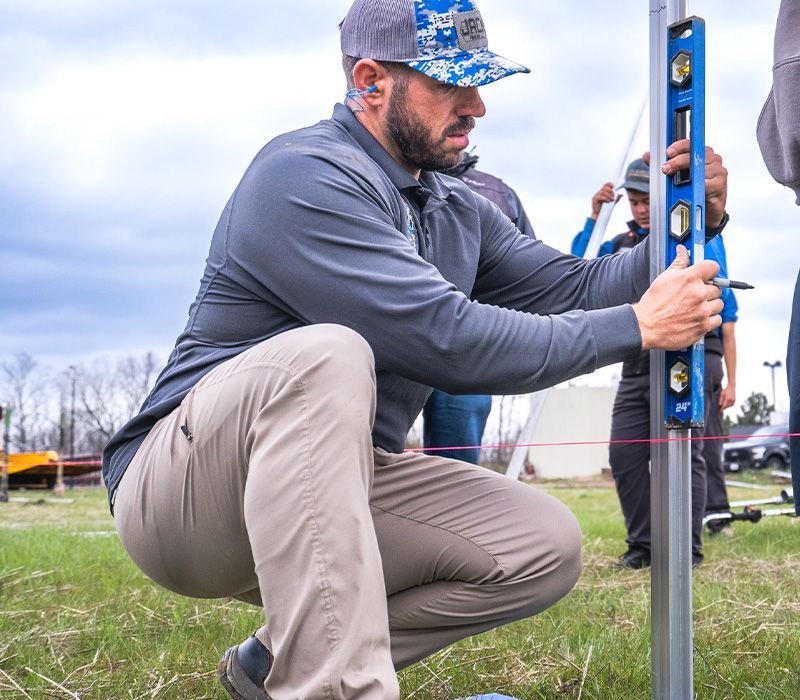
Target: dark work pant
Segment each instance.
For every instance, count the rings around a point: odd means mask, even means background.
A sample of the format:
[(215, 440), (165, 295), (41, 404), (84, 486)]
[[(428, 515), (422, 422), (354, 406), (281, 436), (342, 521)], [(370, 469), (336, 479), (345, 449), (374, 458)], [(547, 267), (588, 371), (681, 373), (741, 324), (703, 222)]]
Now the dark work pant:
[[(650, 445), (646, 443), (623, 443), (610, 445), (609, 459), (628, 533), (626, 541), (630, 547), (649, 550), (651, 546), (650, 515)], [(622, 377), (613, 408), (611, 435), (611, 441), (646, 440), (650, 438), (650, 407), (649, 374)], [(692, 493), (692, 549), (695, 556), (702, 556), (702, 521), (705, 513), (706, 497), (706, 464), (703, 454), (703, 441), (692, 441), (691, 489)], [(706, 387), (705, 396), (706, 414), (712, 403), (712, 395), (716, 395), (718, 402), (721, 380), (721, 356), (706, 352)], [(693, 437), (703, 437), (703, 430), (693, 431)]]
[[(725, 511), (730, 509), (725, 479), (725, 474), (722, 457), (722, 442), (718, 440), (703, 441), (702, 451), (706, 466), (707, 495), (705, 513)], [(719, 405), (722, 388), (723, 371), (722, 366), (722, 356), (711, 353), (706, 353), (705, 396), (705, 428), (704, 433), (706, 437), (723, 436), (723, 415)]]
[(437, 450), (431, 453), (436, 456), (478, 464), (481, 443), (485, 426), (493, 403), (490, 395), (451, 395), (442, 391), (434, 390), (423, 409), (424, 426), (423, 431), (423, 444), (425, 448), (458, 447), (473, 447), (473, 449)]
[[(789, 427), (791, 433), (800, 433), (800, 275), (799, 273), (793, 301), (791, 323), (786, 364), (790, 397), (790, 410)], [(795, 494), (800, 493), (800, 437), (794, 437), (790, 439), (791, 453), (791, 468), (793, 479), (793, 489)], [(795, 502), (796, 513), (800, 516), (800, 501), (796, 497)]]

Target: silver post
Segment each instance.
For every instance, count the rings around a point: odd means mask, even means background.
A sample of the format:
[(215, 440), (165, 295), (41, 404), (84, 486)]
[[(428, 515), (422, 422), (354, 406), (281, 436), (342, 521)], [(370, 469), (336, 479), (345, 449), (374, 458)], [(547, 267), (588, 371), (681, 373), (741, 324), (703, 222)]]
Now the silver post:
[[(691, 568), (691, 445), (687, 442), (655, 443), (651, 447), (651, 561), (652, 696), (654, 700), (691, 700), (693, 693)], [(661, 170), (665, 159), (666, 141), (666, 122), (667, 26), (687, 16), (686, 0), (650, 0), (650, 98), (651, 120), (650, 147), (651, 156), (650, 217), (651, 280), (664, 270), (665, 255), (666, 185)], [(652, 351), (651, 358), (650, 393), (652, 439), (667, 438), (664, 420), (664, 352)], [(688, 438), (691, 433), (687, 430), (669, 432), (672, 438)]]
[(775, 374), (775, 369), (782, 366), (782, 362), (778, 360), (774, 362), (763, 361), (763, 366), (770, 368), (771, 374), (772, 396), (773, 400), (772, 407), (775, 408), (776, 404)]
[(0, 406), (0, 444), (2, 444), (2, 461), (0, 464), (0, 502), (8, 502), (9, 499), (8, 490), (10, 435), (10, 422), (11, 408)]

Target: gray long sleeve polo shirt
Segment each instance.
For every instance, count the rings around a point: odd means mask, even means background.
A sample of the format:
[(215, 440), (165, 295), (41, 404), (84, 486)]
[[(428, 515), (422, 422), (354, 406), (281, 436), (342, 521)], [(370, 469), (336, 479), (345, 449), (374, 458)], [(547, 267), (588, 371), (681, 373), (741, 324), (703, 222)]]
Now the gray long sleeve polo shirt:
[(649, 285), (648, 243), (640, 245), (629, 254), (584, 261), (523, 236), (497, 207), (454, 178), (424, 171), (418, 181), (408, 174), (360, 123), (350, 109), (339, 104), (330, 120), (274, 139), (254, 158), (225, 208), (213, 236), (205, 271), (185, 329), (140, 413), (112, 438), (104, 453), (104, 474), (111, 498), (134, 453), (154, 424), (177, 407), (193, 386), (211, 369), (254, 345), (283, 332), (309, 324), (330, 323), (345, 325), (363, 335), (375, 355), (377, 378), (377, 409), (373, 433), (374, 444), (391, 452), (402, 452), (407, 433), (433, 387), (452, 393), (523, 393), (545, 388), (612, 363), (635, 357), (641, 351), (641, 335), (630, 303), (639, 298)]
[(781, 0), (775, 35), (774, 50), (773, 85), (758, 121), (757, 136), (764, 160), (771, 175), (780, 183), (792, 188), (796, 195), (796, 204), (800, 204), (800, 0)]

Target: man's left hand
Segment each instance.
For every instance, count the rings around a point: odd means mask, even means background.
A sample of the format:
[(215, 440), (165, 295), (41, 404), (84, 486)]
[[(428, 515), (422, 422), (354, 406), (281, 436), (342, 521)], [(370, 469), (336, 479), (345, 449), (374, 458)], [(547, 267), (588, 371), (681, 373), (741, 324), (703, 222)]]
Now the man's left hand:
[(723, 388), (720, 394), (719, 405), (720, 410), (725, 410), (733, 406), (736, 401), (736, 396), (735, 389), (736, 388), (729, 384)]
[[(714, 152), (711, 147), (706, 147), (706, 180), (705, 184), (706, 198), (706, 205), (705, 218), (707, 227), (714, 228), (720, 224), (724, 215), (727, 197), (727, 185), (728, 171), (723, 165), (722, 157)], [(668, 159), (661, 170), (668, 175), (690, 168), (690, 139), (684, 139), (675, 142), (667, 148), (666, 153)], [(645, 153), (644, 159), (649, 165), (650, 159), (650, 153)]]

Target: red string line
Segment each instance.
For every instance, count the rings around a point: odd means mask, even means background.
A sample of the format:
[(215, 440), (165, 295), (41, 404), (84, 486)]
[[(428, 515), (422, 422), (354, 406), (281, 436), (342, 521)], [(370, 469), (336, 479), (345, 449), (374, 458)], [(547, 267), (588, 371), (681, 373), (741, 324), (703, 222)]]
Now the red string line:
[[(614, 440), (579, 441), (547, 442), (508, 444), (489, 445), (416, 448), (407, 448), (405, 452), (434, 452), (451, 450), (484, 449), (507, 449), (521, 447), (583, 446), (593, 445), (636, 444), (646, 443), (651, 444), (660, 444), (674, 442), (707, 441), (724, 441), (733, 438), (739, 438), (744, 440), (754, 435), (731, 436), (729, 435), (717, 436), (689, 437), (675, 437), (648, 439)], [(775, 434), (759, 434), (757, 438), (783, 438), (800, 437), (800, 433), (779, 433)]]
[[(63, 466), (83, 466), (102, 467), (102, 461), (98, 460), (84, 461), (62, 461), (56, 460), (54, 461), (44, 461), (29, 465), (23, 465), (30, 468), (46, 466), (57, 466), (60, 464)], [(14, 463), (9, 463), (10, 467)]]

